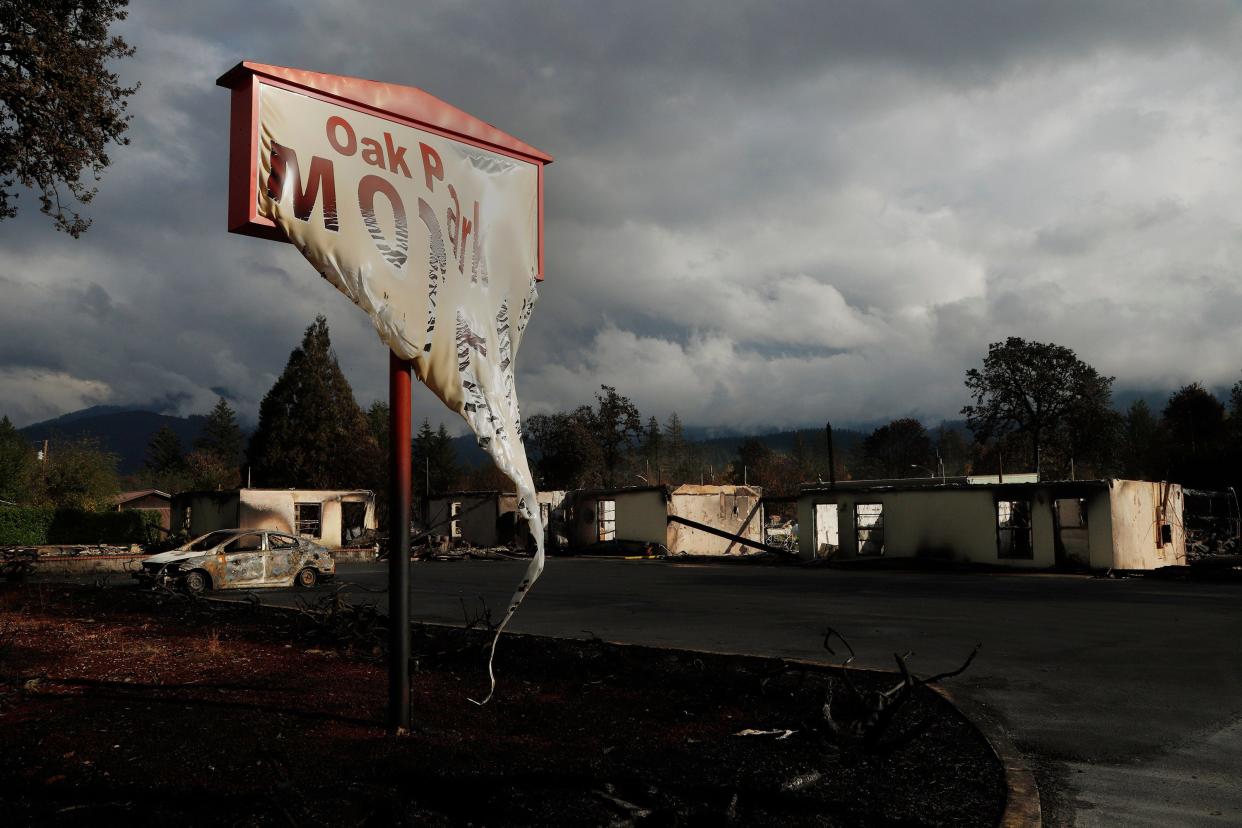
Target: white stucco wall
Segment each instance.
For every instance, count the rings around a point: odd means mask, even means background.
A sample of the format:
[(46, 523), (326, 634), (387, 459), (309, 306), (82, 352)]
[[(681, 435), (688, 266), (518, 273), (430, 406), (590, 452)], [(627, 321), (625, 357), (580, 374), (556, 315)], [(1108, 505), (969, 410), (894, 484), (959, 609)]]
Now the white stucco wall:
[(615, 497), (616, 505), (616, 535), (618, 540), (649, 542), (662, 544), (666, 543), (668, 507), (661, 492), (652, 490), (645, 490)]
[(240, 528), (264, 529), (295, 534), (295, 503), (321, 503), (321, 518), (320, 533), (311, 539), (329, 548), (338, 548), (341, 544), (341, 503), (346, 502), (365, 503), (364, 528), (375, 529), (374, 495), (366, 491), (243, 489), (239, 491), (240, 505), (238, 519)]
[[(857, 556), (854, 510), (855, 503), (883, 503), (884, 511), (885, 557), (931, 557), (1025, 568), (1045, 568), (1057, 565), (1053, 507), (1056, 498), (1085, 500), (1087, 561), (1092, 569), (1151, 569), (1185, 562), (1182, 489), (1178, 485), (1147, 481), (1112, 480), (1104, 484), (1061, 483), (1029, 487), (981, 486), (977, 488), (889, 490), (848, 490), (806, 492), (799, 498), (800, 556), (809, 560), (823, 553), (816, 548), (814, 515), (816, 504), (836, 503), (840, 535), (839, 558), (846, 559)], [(1028, 501), (1032, 503), (1032, 559), (999, 558), (996, 530), (996, 501), (1002, 499)], [(1171, 543), (1159, 544), (1161, 513), (1172, 531)], [(1078, 547), (1066, 551), (1081, 553)]]
[[(1171, 565), (1184, 565), (1186, 561), (1183, 519), (1183, 495), (1181, 485), (1148, 481), (1112, 480), (1110, 485), (1112, 520), (1112, 561), (1109, 565), (1116, 569), (1131, 570), (1151, 569)], [(1162, 522), (1169, 524), (1172, 537), (1170, 543), (1161, 543), (1160, 526)]]
[(567, 527), (567, 534), (571, 548), (585, 548), (598, 542), (597, 527), (598, 501), (611, 500), (615, 502), (615, 539), (619, 541), (666, 544), (667, 512), (663, 491), (653, 489), (638, 489), (607, 492), (581, 491), (570, 492), (563, 503), (568, 506), (572, 504), (572, 519)]
[[(840, 537), (839, 560), (858, 557), (855, 504), (878, 503), (883, 505), (885, 557), (918, 557), (1028, 568), (1052, 567), (1055, 562), (1054, 527), (1051, 493), (1043, 489), (1009, 489), (981, 486), (977, 488), (886, 490), (865, 491), (844, 489), (833, 492), (806, 493), (799, 500), (799, 555), (808, 561), (820, 553), (815, 547), (815, 504), (836, 502)], [(996, 503), (998, 499), (1029, 501), (1031, 505), (1032, 542), (1033, 556), (1029, 558), (1001, 558), (998, 551)]]

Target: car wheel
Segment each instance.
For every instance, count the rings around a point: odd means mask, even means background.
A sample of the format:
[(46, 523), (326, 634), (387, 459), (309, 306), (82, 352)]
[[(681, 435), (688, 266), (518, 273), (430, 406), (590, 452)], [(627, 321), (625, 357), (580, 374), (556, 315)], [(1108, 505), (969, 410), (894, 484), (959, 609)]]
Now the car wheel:
[(192, 570), (184, 575), (183, 580), (183, 585), (186, 591), (192, 594), (201, 594), (210, 588), (210, 580), (206, 573), (199, 570)]
[(304, 568), (297, 574), (296, 583), (299, 587), (308, 588), (313, 587), (317, 583), (318, 577), (317, 571), (311, 568)]

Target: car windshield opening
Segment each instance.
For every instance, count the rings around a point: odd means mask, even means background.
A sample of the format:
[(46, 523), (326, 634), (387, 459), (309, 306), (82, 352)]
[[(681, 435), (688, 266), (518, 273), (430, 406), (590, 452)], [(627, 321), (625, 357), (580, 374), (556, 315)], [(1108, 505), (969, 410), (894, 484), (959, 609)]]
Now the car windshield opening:
[(191, 551), (204, 551), (209, 550), (219, 545), (229, 539), (235, 536), (235, 533), (226, 531), (219, 531), (210, 533), (191, 543), (188, 548)]

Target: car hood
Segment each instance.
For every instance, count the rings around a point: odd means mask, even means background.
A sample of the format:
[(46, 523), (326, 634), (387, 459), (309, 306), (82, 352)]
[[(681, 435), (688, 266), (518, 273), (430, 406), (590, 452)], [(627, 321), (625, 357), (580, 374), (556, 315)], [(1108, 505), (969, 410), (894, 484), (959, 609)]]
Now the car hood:
[(145, 563), (167, 564), (181, 562), (191, 559), (203, 557), (213, 554), (209, 551), (175, 550), (154, 555), (145, 559)]

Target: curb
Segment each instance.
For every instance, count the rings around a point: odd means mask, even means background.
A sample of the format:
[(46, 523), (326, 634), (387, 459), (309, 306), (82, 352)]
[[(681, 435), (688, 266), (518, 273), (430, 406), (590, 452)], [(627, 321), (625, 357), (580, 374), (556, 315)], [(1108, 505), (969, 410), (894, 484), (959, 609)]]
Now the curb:
[(998, 828), (1042, 828), (1042, 812), (1038, 787), (1033, 773), (1027, 766), (1021, 753), (1013, 743), (1003, 726), (989, 710), (979, 703), (958, 698), (950, 691), (940, 688), (932, 688), (961, 711), (984, 737), (1003, 768), (1006, 788), (1006, 803), (998, 824)]

